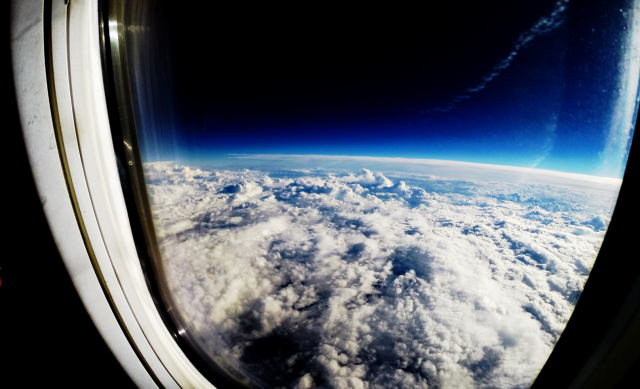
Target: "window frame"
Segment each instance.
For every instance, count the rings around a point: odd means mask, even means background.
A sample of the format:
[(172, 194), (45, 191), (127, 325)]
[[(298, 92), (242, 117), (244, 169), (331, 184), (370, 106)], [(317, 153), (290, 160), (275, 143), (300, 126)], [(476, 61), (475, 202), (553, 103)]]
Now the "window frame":
[(183, 387), (212, 388), (212, 384), (199, 373), (177, 345), (161, 318), (149, 292), (133, 240), (127, 211), (122, 193), (111, 136), (102, 74), (98, 0), (58, 1), (27, 0), (12, 2), (12, 61), (18, 110), (33, 175), (40, 198), (46, 198), (43, 209), (54, 239), (78, 293), (99, 332), (127, 373), (139, 387)]

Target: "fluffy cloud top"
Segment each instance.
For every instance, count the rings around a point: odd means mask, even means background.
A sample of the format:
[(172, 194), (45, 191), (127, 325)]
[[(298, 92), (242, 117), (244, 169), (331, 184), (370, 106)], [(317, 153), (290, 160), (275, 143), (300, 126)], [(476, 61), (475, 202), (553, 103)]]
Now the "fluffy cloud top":
[(164, 163), (146, 164), (147, 180), (169, 285), (183, 317), (212, 359), (251, 386), (269, 388), (415, 388), (528, 387), (543, 365), (570, 316), (603, 239), (617, 191), (579, 191), (551, 185), (435, 179), (419, 175), (356, 171), (319, 170), (301, 171), (206, 171)]

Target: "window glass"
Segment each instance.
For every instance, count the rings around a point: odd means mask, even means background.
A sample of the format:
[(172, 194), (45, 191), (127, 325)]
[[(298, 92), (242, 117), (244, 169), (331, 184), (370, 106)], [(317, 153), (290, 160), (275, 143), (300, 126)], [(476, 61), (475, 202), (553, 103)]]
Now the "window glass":
[(138, 140), (161, 259), (163, 282), (191, 340), (219, 367), (250, 387), (342, 388), (423, 387), (529, 387), (542, 367), (572, 314), (606, 232), (621, 184), (637, 111), (640, 33), (637, 1), (478, 2), (416, 9), (292, 7), (251, 9), (211, 6), (167, 8), (157, 3), (127, 20), (128, 58)]

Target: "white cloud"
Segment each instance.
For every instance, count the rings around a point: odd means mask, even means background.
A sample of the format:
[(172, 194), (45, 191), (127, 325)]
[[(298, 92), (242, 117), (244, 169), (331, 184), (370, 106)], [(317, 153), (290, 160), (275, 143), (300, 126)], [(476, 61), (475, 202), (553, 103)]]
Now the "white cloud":
[(375, 186), (379, 188), (384, 188), (393, 186), (393, 183), (382, 174), (378, 172), (379, 173), (372, 173), (369, 169), (362, 168), (358, 174), (349, 174), (343, 177), (337, 178), (338, 182), (355, 183), (367, 186)]
[(234, 374), (261, 387), (337, 388), (432, 387), (519, 387), (529, 385), (546, 360), (571, 313), (600, 246), (614, 205), (617, 187), (594, 190), (545, 184), (492, 182), (475, 180), (446, 180), (409, 173), (324, 170), (270, 172), (243, 170), (209, 172), (161, 163), (145, 165), (167, 279), (184, 318), (211, 357)]

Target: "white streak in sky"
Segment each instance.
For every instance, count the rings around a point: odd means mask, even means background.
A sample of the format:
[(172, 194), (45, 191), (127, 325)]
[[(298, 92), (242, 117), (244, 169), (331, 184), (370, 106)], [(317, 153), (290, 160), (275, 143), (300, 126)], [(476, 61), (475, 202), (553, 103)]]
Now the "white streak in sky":
[(556, 120), (557, 122), (557, 117), (554, 117), (554, 122), (546, 127), (547, 136), (540, 150), (540, 155), (533, 161), (529, 167), (533, 168), (545, 159), (552, 151), (555, 140), (555, 132), (557, 125)]
[(509, 55), (498, 63), (489, 74), (485, 76), (479, 84), (474, 87), (468, 89), (464, 92), (454, 96), (450, 103), (442, 107), (425, 110), (425, 112), (448, 112), (455, 108), (458, 103), (469, 98), (471, 94), (481, 90), (504, 70), (509, 67), (512, 62), (522, 48), (538, 36), (559, 27), (562, 23), (561, 17), (567, 6), (569, 0), (561, 0), (556, 3), (553, 11), (548, 17), (544, 17), (538, 20), (534, 26), (529, 30), (520, 35)]

